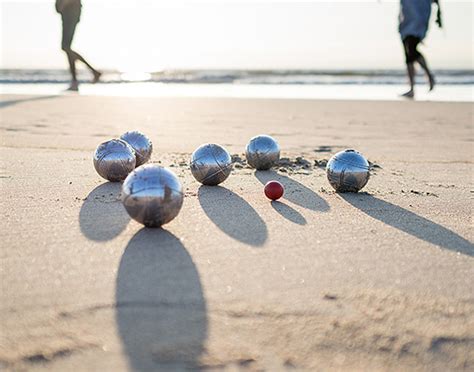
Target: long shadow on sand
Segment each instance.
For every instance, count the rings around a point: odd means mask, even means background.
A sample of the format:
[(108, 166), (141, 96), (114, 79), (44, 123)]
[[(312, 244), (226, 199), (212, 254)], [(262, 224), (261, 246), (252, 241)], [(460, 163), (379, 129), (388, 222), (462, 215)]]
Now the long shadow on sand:
[(142, 228), (129, 242), (122, 256), (117, 277), (116, 292), (116, 320), (118, 328), (131, 369), (135, 371), (175, 371), (199, 369), (199, 358), (203, 351), (203, 344), (207, 337), (208, 322), (206, 312), (206, 305), (198, 271), (186, 249), (177, 237), (165, 230)]
[(13, 100), (0, 101), (0, 109), (1, 109), (18, 104), (28, 102), (34, 101), (45, 100), (60, 97), (57, 95), (50, 95), (46, 96), (38, 96)]
[(200, 186), (198, 193), (198, 199), (206, 215), (225, 233), (231, 237), (244, 243), (255, 246), (260, 246), (264, 244), (268, 235), (266, 224), (253, 208), (242, 198), (228, 189), (220, 186)]
[(281, 215), (290, 221), (296, 224), (302, 225), (306, 225), (307, 221), (306, 220), (300, 213), (291, 207), (286, 204), (279, 201), (272, 201), (271, 204), (274, 210), (275, 210)]
[(80, 227), (83, 234), (89, 239), (97, 241), (105, 241), (113, 239), (123, 231), (129, 222), (130, 218), (124, 208), (120, 200), (121, 184), (108, 182), (98, 186), (88, 195), (81, 208), (79, 216)]
[(474, 245), (470, 242), (459, 235), (448, 229), (410, 211), (367, 194), (352, 194), (348, 193), (339, 195), (349, 203), (371, 217), (411, 235), (418, 238), (446, 249), (464, 254), (470, 256), (474, 256)]
[(300, 183), (286, 176), (284, 176), (272, 170), (266, 171), (255, 171), (256, 177), (263, 185), (272, 180), (277, 180), (285, 187), (285, 192), (283, 198), (295, 204), (308, 209), (316, 211), (327, 212), (329, 209), (329, 204), (312, 190)]

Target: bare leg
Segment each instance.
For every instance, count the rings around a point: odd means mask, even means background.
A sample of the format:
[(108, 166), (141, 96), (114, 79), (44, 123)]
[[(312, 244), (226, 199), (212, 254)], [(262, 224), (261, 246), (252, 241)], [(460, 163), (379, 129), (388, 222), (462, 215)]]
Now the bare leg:
[(72, 50), (71, 51), (71, 52), (74, 56), (74, 58), (80, 61), (86, 65), (91, 71), (92, 72), (94, 77), (93, 79), (93, 83), (95, 83), (100, 79), (101, 73), (90, 65), (80, 54)]
[(71, 46), (79, 19), (78, 14), (69, 14), (62, 14), (63, 25), (62, 44), (61, 43), (62, 49), (67, 55), (69, 63), (70, 70), (72, 77), (71, 87), (68, 89), (78, 91), (78, 82), (77, 80), (75, 63), (77, 59), (82, 62), (90, 69), (93, 74), (93, 83), (95, 83), (100, 79), (101, 73), (95, 69), (78, 53), (72, 50)]
[(413, 98), (414, 96), (415, 75), (415, 70), (414, 63), (410, 62), (408, 63), (407, 64), (407, 71), (409, 79), (410, 86), (410, 90), (402, 95), (402, 97)]
[(72, 79), (71, 81), (71, 85), (68, 90), (75, 91), (79, 90), (78, 89), (78, 84), (76, 71), (75, 62), (76, 59), (71, 50), (65, 50), (68, 59), (69, 67)]
[(427, 63), (423, 55), (421, 54), (419, 54), (418, 58), (417, 56), (417, 61), (426, 73), (429, 80), (429, 87), (430, 85), (429, 91), (431, 91), (433, 90), (435, 85), (435, 81), (434, 76), (428, 67)]

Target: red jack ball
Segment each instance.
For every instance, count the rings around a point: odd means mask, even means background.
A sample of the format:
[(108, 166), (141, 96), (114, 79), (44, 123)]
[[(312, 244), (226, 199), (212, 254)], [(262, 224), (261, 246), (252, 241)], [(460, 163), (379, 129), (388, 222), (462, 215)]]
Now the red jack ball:
[(282, 184), (280, 182), (276, 181), (271, 181), (267, 182), (264, 188), (264, 192), (267, 197), (272, 200), (276, 200), (280, 198), (281, 198), (284, 193), (284, 188)]

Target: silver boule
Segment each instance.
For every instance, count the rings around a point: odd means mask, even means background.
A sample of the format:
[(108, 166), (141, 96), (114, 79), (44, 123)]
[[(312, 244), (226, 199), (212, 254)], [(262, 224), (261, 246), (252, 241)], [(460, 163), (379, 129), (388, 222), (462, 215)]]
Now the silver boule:
[(205, 185), (217, 185), (227, 179), (231, 172), (232, 168), (232, 160), (228, 151), (220, 145), (214, 144), (204, 144), (194, 151), (191, 157), (190, 166), (192, 174), (197, 181)]
[(248, 144), (246, 148), (246, 158), (249, 165), (258, 170), (265, 170), (269, 169), (273, 166), (279, 161), (280, 155), (280, 148), (276, 140), (271, 137), (267, 135), (259, 135), (252, 138)]
[(134, 149), (136, 156), (136, 165), (137, 167), (147, 162), (150, 158), (152, 153), (153, 147), (151, 140), (144, 134), (138, 131), (130, 131), (123, 134), (120, 138), (125, 141)]
[(130, 173), (123, 183), (121, 197), (124, 206), (131, 218), (148, 227), (158, 227), (171, 221), (178, 215), (183, 203), (183, 195), (182, 186), (177, 176), (169, 169), (153, 164), (149, 164), (140, 166)]
[(131, 146), (123, 140), (117, 139), (113, 139), (102, 143), (97, 147), (93, 158), (94, 166), (98, 174), (104, 178), (112, 182), (119, 182), (124, 180), (131, 171), (135, 168), (136, 162), (135, 152)]
[(351, 149), (347, 149), (337, 153), (328, 162), (326, 167), (327, 177), (332, 187), (338, 192), (357, 192), (363, 188), (367, 183), (369, 179), (369, 163), (365, 157), (360, 153)]

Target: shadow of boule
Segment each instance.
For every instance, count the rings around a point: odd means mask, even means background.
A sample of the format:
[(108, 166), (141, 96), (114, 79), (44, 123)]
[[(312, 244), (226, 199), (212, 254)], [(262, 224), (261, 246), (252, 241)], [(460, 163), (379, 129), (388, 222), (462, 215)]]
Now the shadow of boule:
[(296, 224), (301, 225), (306, 225), (307, 222), (305, 218), (297, 211), (293, 208), (284, 203), (283, 203), (279, 201), (271, 201), (271, 204), (274, 210), (275, 210), (281, 215), (288, 220)]
[(231, 237), (244, 243), (254, 246), (260, 246), (264, 244), (268, 235), (266, 224), (250, 204), (237, 194), (226, 188), (219, 186), (203, 186), (198, 189), (198, 199), (204, 211), (211, 221), (222, 231)]
[(192, 259), (179, 239), (169, 232), (160, 228), (156, 229), (142, 228), (129, 242), (122, 256), (117, 276), (116, 291), (116, 320), (119, 332), (131, 369), (137, 371), (198, 369), (199, 358), (203, 351), (203, 344), (207, 336), (207, 323), (206, 306), (198, 272)]
[(289, 177), (280, 174), (273, 170), (260, 171), (256, 170), (255, 173), (256, 178), (264, 185), (268, 182), (274, 180), (278, 181), (284, 186), (285, 190), (284, 194), (282, 198), (287, 200), (301, 207), (315, 211), (325, 212), (329, 211), (330, 208), (327, 202), (312, 190), (299, 182)]
[(130, 220), (130, 218), (122, 204), (120, 199), (121, 183), (106, 182), (100, 185), (91, 191), (83, 203), (79, 215), (79, 220), (81, 232), (90, 240), (99, 241), (107, 241), (112, 239), (119, 235), (126, 227)]
[(452, 231), (438, 224), (418, 215), (413, 212), (378, 198), (366, 193), (340, 193), (341, 198), (356, 208), (360, 210), (369, 216), (397, 229), (425, 241), (449, 250), (470, 256), (474, 256), (474, 245), (466, 239)]

